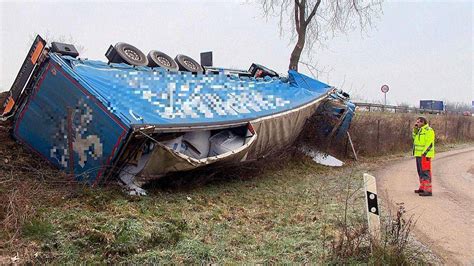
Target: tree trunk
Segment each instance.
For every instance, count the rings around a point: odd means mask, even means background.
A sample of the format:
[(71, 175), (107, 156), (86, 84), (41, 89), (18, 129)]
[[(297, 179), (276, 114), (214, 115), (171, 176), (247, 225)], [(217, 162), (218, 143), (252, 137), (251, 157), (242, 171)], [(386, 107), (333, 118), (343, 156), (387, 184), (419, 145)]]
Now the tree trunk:
[(290, 61), (289, 70), (293, 70), (298, 71), (298, 66), (299, 60), (305, 44), (305, 40), (306, 28), (302, 27), (298, 33), (298, 37), (297, 42), (291, 54)]

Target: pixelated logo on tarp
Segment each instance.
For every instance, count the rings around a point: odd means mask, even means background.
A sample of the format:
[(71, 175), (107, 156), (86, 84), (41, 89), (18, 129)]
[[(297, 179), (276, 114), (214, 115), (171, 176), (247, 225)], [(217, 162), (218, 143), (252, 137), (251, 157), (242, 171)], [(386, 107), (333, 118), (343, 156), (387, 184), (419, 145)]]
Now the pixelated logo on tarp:
[[(145, 100), (150, 104), (149, 108), (161, 117), (169, 119), (180, 118), (213, 118), (217, 116), (233, 116), (266, 110), (274, 110), (288, 105), (290, 101), (270, 93), (270, 87), (278, 87), (279, 81), (270, 79), (267, 83), (259, 81), (261, 88), (257, 89), (254, 82), (244, 82), (239, 79), (228, 78), (224, 75), (203, 75), (195, 76), (191, 74), (165, 74), (158, 72), (123, 71), (119, 74), (115, 74), (115, 78), (112, 82), (112, 87), (119, 87), (115, 83), (121, 84), (126, 83), (129, 87), (132, 95), (138, 95), (140, 99)], [(122, 92), (118, 89), (116, 93), (118, 98)], [(157, 89), (157, 84), (163, 86), (161, 90)], [(265, 85), (269, 86), (265, 93)]]
[(78, 155), (78, 164), (83, 168), (89, 159), (96, 160), (103, 156), (103, 145), (99, 137), (100, 136), (88, 134), (88, 128), (93, 119), (93, 111), (91, 107), (87, 105), (83, 99), (79, 99), (77, 105), (68, 112), (68, 116), (60, 121), (56, 132), (53, 139), (54, 144), (50, 151), (51, 158), (55, 159), (65, 168), (69, 166), (68, 163), (70, 160), (71, 156), (70, 152), (71, 148), (74, 153), (72, 156)]

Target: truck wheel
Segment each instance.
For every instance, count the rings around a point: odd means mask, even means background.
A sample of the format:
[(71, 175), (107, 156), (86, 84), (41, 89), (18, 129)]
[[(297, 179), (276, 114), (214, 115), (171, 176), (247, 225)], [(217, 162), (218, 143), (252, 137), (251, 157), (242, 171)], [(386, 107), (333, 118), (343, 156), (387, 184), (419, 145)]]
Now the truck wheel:
[(175, 58), (175, 60), (179, 67), (179, 70), (192, 72), (195, 73), (201, 73), (204, 71), (201, 65), (195, 61), (195, 60), (188, 56), (180, 54), (178, 54)]
[(178, 70), (178, 66), (177, 64), (171, 57), (164, 53), (159, 51), (153, 50), (149, 52), (147, 56), (148, 60), (148, 66), (152, 67), (156, 67), (156, 66), (164, 68), (172, 71), (176, 71)]
[(140, 66), (144, 66), (148, 65), (148, 61), (146, 56), (137, 48), (129, 44), (125, 43), (118, 43), (115, 45), (115, 49), (120, 58), (126, 63), (130, 65)]

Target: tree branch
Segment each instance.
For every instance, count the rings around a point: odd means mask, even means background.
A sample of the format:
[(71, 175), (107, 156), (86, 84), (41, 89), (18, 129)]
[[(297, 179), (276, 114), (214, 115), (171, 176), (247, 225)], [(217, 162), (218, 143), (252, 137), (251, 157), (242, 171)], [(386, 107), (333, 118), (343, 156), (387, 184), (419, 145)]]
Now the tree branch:
[(307, 26), (316, 13), (317, 9), (318, 9), (321, 2), (321, 0), (318, 0), (312, 10), (309, 16), (308, 17), (304, 22), (305, 26), (306, 24)]
[(360, 13), (358, 8), (357, 5), (356, 0), (353, 0), (352, 3), (353, 8), (354, 8), (357, 13)]
[(314, 44), (324, 45), (323, 41), (336, 36), (336, 33), (344, 33), (355, 29), (359, 26), (362, 31), (368, 27), (372, 26), (372, 18), (377, 17), (382, 12), (381, 3), (384, 0), (327, 0), (323, 2), (322, 0), (259, 0), (262, 4), (265, 17), (269, 18), (277, 13), (280, 19), (279, 22), (280, 34), (287, 30), (285, 23), (289, 22), (291, 33), (291, 42), (295, 41), (295, 37), (297, 37), (295, 46), (291, 54), (289, 68), (297, 70), (299, 61), (302, 53), (305, 48), (309, 56)]
[(303, 4), (297, 0), (295, 0), (295, 4), (300, 8), (305, 7), (301, 5)]
[[(306, 27), (305, 20), (305, 14), (306, 4), (306, 0), (301, 0), (299, 7), (299, 13), (300, 29)], [(298, 36), (300, 33), (300, 31), (298, 31)]]
[(294, 10), (295, 14), (293, 15), (295, 15), (295, 19), (296, 31), (298, 32), (300, 31), (300, 27), (299, 12), (298, 13), (300, 6), (300, 4), (298, 0), (295, 0), (295, 5)]

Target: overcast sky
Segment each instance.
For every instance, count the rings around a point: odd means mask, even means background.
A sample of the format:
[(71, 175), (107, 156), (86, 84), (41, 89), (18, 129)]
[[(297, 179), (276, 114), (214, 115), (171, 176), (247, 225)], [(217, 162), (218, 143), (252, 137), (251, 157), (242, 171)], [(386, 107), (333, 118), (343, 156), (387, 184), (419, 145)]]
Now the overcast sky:
[[(198, 59), (201, 51), (214, 51), (214, 65), (247, 69), (252, 62), (261, 63), (279, 72), (286, 72), (293, 44), (279, 35), (277, 19), (264, 19), (259, 5), (255, 2), (223, 1), (166, 1), (124, 2), (46, 1), (0, 1), (0, 92), (9, 89), (29, 48), (33, 36), (37, 33), (50, 38), (63, 36), (84, 47), (81, 57), (104, 60), (108, 46), (117, 42), (128, 42), (139, 48), (145, 53), (153, 49), (165, 52), (173, 57), (179, 53), (186, 54)], [(408, 103), (414, 105), (421, 99), (430, 99), (469, 103), (474, 99), (473, 76), (473, 1), (412, 1), (397, 2), (391, 1), (383, 4), (383, 13), (376, 22), (376, 27), (363, 37), (358, 30), (328, 41), (325, 48), (316, 48), (313, 55), (319, 68), (325, 70), (317, 77), (322, 81), (343, 89), (360, 98), (375, 102), (384, 99), (379, 87), (384, 84), (389, 85), (388, 104)], [(300, 72), (309, 73), (305, 66), (300, 65)]]

